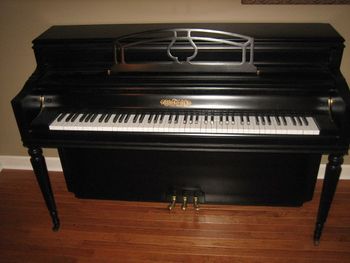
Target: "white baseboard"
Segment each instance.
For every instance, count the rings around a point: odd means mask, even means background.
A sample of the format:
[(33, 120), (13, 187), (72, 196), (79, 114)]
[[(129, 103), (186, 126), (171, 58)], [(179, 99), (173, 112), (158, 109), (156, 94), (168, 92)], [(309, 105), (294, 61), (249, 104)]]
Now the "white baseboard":
[[(27, 170), (31, 170), (32, 168), (29, 157), (21, 156), (12, 156), (0, 155), (0, 171), (3, 169), (10, 169)], [(47, 167), (49, 171), (62, 171), (62, 167), (60, 161), (58, 157), (47, 157), (45, 158), (47, 166)], [(350, 178), (350, 165), (346, 164), (342, 166), (342, 170), (341, 179), (344, 179), (349, 180)], [(326, 165), (321, 163), (319, 171), (318, 176), (319, 179), (323, 179)]]
[[(9, 169), (28, 170), (32, 170), (32, 167), (30, 161), (30, 157), (24, 156), (12, 156), (0, 155), (0, 171), (3, 169)], [(60, 161), (58, 157), (45, 157), (46, 162), (48, 170), (51, 171), (62, 171), (62, 167)]]

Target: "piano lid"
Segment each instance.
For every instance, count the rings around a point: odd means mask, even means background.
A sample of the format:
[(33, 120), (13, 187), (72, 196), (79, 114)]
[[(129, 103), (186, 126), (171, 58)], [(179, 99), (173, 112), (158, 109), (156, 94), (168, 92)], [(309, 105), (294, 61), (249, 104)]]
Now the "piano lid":
[(243, 24), (215, 23), (209, 24), (196, 23), (192, 24), (140, 24), (53, 26), (33, 41), (39, 70), (54, 72), (90, 72), (131, 73), (147, 72), (160, 73), (217, 73), (221, 74), (271, 72), (326, 72), (340, 69), (341, 53), (334, 53), (334, 50), (342, 50), (344, 39), (328, 24)]
[(217, 30), (239, 34), (253, 37), (257, 41), (306, 41), (304, 40), (313, 41), (326, 40), (343, 42), (344, 40), (341, 36), (331, 25), (323, 23), (237, 23), (174, 23), (172, 24), (127, 24), (105, 25), (71, 25), (53, 26), (38, 37), (33, 42), (34, 44), (60, 40), (63, 41), (75, 41), (79, 40), (83, 41), (90, 40), (97, 41), (113, 40), (123, 36), (146, 31), (177, 28), (203, 28), (213, 30)]

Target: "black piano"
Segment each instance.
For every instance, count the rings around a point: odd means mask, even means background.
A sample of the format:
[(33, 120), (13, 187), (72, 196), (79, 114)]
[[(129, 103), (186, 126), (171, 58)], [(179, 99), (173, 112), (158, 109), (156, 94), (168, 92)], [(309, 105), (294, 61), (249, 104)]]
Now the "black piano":
[(328, 24), (155, 24), (127, 25), (112, 25), (53, 26), (33, 41), (37, 67), (20, 92), (12, 101), (13, 108), (24, 146), (28, 148), (32, 165), (52, 219), (54, 230), (58, 230), (60, 224), (44, 158), (41, 148), (57, 148), (68, 189), (80, 198), (167, 202), (168, 209), (198, 209), (206, 204), (224, 204), (298, 206), (312, 199), (322, 155), (329, 155), (313, 242), (319, 242), (341, 171), (343, 156), (349, 149), (350, 91), (340, 71), (344, 39)]

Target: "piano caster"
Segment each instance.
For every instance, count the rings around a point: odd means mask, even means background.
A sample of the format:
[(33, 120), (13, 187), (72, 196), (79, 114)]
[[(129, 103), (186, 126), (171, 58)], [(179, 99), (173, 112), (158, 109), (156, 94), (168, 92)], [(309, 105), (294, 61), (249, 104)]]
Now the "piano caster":
[(193, 199), (193, 206), (196, 211), (199, 211), (200, 210), (199, 201), (198, 197), (196, 196), (194, 196)]
[(187, 208), (187, 204), (188, 200), (187, 196), (183, 196), (183, 203), (181, 207), (181, 208), (184, 212)]
[(170, 211), (174, 209), (176, 204), (176, 197), (177, 196), (173, 195), (171, 201), (171, 202), (168, 206), (168, 210)]

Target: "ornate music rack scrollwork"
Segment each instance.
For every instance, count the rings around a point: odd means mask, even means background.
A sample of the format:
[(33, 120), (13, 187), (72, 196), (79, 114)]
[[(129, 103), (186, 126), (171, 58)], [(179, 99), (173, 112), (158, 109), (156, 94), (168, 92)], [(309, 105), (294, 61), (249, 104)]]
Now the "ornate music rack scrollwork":
[[(114, 73), (123, 72), (231, 72), (256, 73), (257, 70), (253, 63), (254, 55), (254, 39), (251, 37), (228, 32), (206, 29), (194, 29), (178, 28), (176, 29), (166, 29), (153, 31), (149, 31), (128, 35), (117, 39), (114, 44), (114, 55), (115, 63), (112, 67), (110, 72)], [(134, 61), (128, 62), (127, 49), (137, 49), (137, 47), (152, 49), (158, 48), (163, 45), (163, 50), (166, 48), (167, 60), (159, 61), (136, 62)], [(239, 61), (232, 59), (226, 58), (222, 61), (200, 61), (197, 55), (204, 49), (209, 50), (220, 50), (240, 52), (241, 56)], [(177, 49), (191, 51), (192, 55), (187, 55), (182, 60), (174, 53)]]

